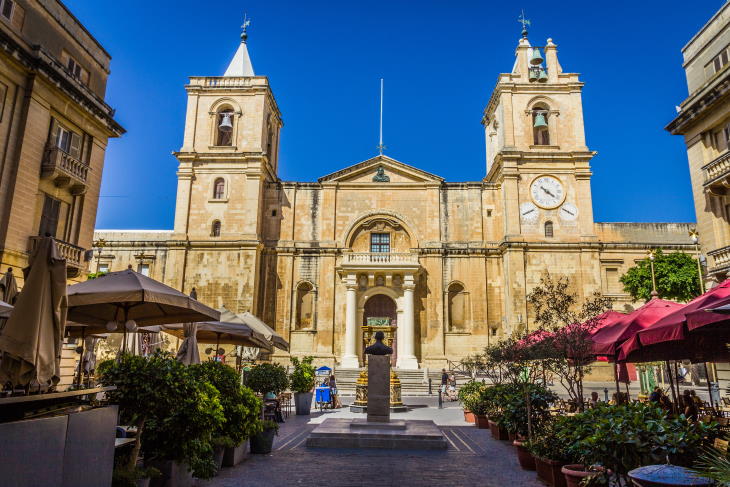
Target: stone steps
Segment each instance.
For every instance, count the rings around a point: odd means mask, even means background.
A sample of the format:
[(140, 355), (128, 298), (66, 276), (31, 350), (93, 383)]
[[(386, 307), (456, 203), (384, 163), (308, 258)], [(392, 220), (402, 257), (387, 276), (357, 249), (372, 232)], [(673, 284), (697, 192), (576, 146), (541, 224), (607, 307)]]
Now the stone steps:
[[(434, 395), (438, 392), (438, 388), (441, 380), (441, 371), (437, 370), (429, 371), (426, 375), (423, 370), (405, 370), (395, 369), (396, 373), (400, 379), (402, 388), (400, 393), (404, 396), (424, 396), (429, 395), (428, 382), (429, 377), (432, 383), (432, 391)], [(357, 378), (362, 369), (342, 368), (335, 368), (335, 375), (337, 379), (337, 387), (341, 394), (350, 395), (354, 395)]]

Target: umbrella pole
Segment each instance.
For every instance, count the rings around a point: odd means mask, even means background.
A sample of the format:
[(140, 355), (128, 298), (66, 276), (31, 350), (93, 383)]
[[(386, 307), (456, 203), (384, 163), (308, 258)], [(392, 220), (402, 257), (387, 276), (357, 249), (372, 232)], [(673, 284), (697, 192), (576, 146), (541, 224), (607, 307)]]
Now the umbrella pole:
[(712, 385), (711, 383), (707, 365), (707, 362), (703, 362), (705, 374), (706, 376), (707, 387), (709, 396), (709, 401), (711, 408), (715, 409), (715, 407), (712, 394)]
[(617, 368), (618, 366), (618, 362), (614, 362), (612, 365), (614, 378), (616, 388), (617, 396), (617, 402), (618, 400), (618, 393), (620, 393), (620, 388), (619, 384)]
[(81, 334), (81, 351), (78, 368), (76, 386), (80, 386), (81, 382), (82, 370), (82, 366), (84, 354), (85, 338), (85, 327), (82, 327)]
[(669, 382), (673, 400), (673, 408), (675, 412), (676, 413), (678, 409), (677, 401), (677, 397), (675, 391), (673, 381), (671, 367), (669, 363), (669, 361), (665, 361), (665, 363), (667, 370)]
[(220, 338), (221, 334), (220, 332), (216, 332), (217, 338), (216, 347), (214, 353), (214, 359), (216, 359), (218, 354), (218, 351), (220, 343)]
[(677, 398), (681, 398), (681, 394), (679, 382), (679, 377), (678, 362), (674, 360), (674, 369), (677, 394)]

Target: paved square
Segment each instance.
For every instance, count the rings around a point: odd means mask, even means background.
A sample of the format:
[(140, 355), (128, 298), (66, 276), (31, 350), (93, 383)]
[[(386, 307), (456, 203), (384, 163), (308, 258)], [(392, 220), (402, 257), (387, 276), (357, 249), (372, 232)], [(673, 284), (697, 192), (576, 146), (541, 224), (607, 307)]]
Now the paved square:
[(507, 487), (516, 486), (533, 487), (542, 486), (533, 472), (524, 471), (519, 467), (513, 447), (506, 442), (493, 441), (487, 430), (480, 430), (463, 420), (462, 410), (453, 403), (447, 403), (443, 409), (437, 409), (433, 398), (404, 398), (407, 404), (415, 407), (406, 413), (393, 413), (391, 419), (431, 419), (440, 427), (449, 444), (447, 451), (401, 451), (366, 449), (332, 449), (306, 448), (305, 443), (310, 432), (326, 418), (342, 418), (363, 417), (344, 408), (340, 410), (315, 412), (310, 416), (290, 416), (275, 440), (274, 451), (269, 455), (253, 455), (236, 467), (223, 469), (217, 478), (197, 483), (202, 487), (223, 487), (244, 486), (259, 487), (292, 486), (340, 486), (344, 487), (381, 486), (464, 486)]

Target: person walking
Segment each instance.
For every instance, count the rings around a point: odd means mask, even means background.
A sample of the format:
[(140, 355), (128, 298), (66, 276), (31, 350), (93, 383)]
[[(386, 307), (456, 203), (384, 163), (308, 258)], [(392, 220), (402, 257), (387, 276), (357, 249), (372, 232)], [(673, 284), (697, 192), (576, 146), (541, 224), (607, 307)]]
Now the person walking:
[(332, 406), (335, 409), (341, 408), (342, 406), (339, 399), (338, 394), (336, 383), (335, 375), (331, 374), (329, 378), (329, 385), (331, 398)]
[(449, 381), (449, 376), (446, 370), (447, 369), (442, 369), (441, 381), (440, 392), (442, 399), (446, 397), (448, 381)]

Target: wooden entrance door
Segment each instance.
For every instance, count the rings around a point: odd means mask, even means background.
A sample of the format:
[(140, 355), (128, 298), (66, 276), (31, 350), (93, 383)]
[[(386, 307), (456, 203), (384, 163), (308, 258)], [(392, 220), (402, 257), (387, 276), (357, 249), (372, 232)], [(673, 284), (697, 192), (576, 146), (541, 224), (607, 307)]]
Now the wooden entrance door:
[[(365, 303), (363, 315), (363, 326), (369, 325), (368, 318), (388, 318), (389, 323), (383, 323), (383, 330), (393, 334), (392, 349), (393, 347), (393, 354), (391, 360), (394, 365), (397, 358), (397, 340), (395, 332), (391, 327), (397, 326), (397, 307), (395, 301), (386, 295), (378, 294), (369, 298)], [(363, 353), (364, 355), (364, 348), (369, 344), (364, 344)], [(365, 357), (363, 356), (363, 363), (365, 363)]]

